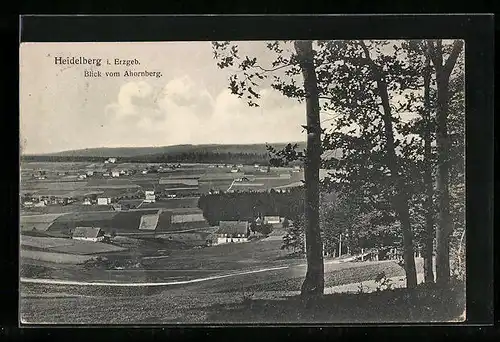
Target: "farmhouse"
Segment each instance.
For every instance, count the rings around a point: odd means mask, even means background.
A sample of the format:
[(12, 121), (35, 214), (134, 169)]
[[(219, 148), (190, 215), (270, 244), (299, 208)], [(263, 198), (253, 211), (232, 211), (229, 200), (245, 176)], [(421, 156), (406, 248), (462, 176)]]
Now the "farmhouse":
[(104, 231), (97, 227), (76, 227), (73, 232), (72, 238), (76, 240), (90, 241), (94, 242), (101, 241), (104, 239)]
[(145, 193), (145, 198), (144, 202), (147, 203), (152, 203), (156, 202), (156, 199), (154, 190), (146, 190)]
[(33, 206), (38, 207), (45, 207), (46, 204), (45, 201), (41, 201), (34, 204), (36, 205)]
[(220, 221), (219, 228), (215, 233), (213, 244), (238, 243), (247, 242), (250, 234), (249, 226), (248, 222), (244, 221)]
[(265, 216), (264, 219), (265, 224), (277, 224), (281, 222), (281, 220), (279, 216)]
[(100, 205), (107, 205), (111, 204), (111, 198), (105, 197), (98, 197), (97, 200), (97, 204)]
[(112, 171), (111, 175), (113, 176), (111, 177), (115, 177), (115, 178), (120, 176), (120, 172), (118, 171)]

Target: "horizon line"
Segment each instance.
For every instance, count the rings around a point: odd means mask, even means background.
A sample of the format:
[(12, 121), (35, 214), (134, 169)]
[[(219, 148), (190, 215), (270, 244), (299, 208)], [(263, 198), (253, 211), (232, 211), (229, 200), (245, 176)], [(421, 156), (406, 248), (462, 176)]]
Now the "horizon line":
[(251, 143), (212, 143), (190, 144), (189, 143), (183, 144), (161, 145), (137, 146), (128, 146), (106, 147), (107, 146), (94, 147), (80, 148), (64, 150), (49, 152), (25, 153), (21, 152), (19, 156), (47, 155), (59, 153), (72, 152), (89, 150), (106, 149), (114, 149), (135, 148), (139, 149), (156, 148), (160, 148), (180, 146), (223, 146), (238, 145), (245, 146), (273, 144), (287, 144), (302, 143), (306, 143), (306, 140), (302, 141), (296, 140), (298, 141), (277, 142), (267, 143), (269, 142)]

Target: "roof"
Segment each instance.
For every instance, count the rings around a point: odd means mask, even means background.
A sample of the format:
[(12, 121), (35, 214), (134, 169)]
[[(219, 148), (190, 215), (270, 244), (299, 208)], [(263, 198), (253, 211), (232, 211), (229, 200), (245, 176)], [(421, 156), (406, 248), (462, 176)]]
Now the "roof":
[(159, 214), (153, 214), (151, 215), (145, 215), (141, 216), (139, 227), (139, 230), (156, 230), (158, 223), (159, 218)]
[(248, 222), (244, 221), (220, 221), (219, 226), (219, 228), (216, 233), (219, 234), (246, 234), (248, 231)]
[(278, 216), (264, 216), (264, 219), (273, 220), (278, 220), (281, 218)]
[(101, 228), (95, 227), (76, 227), (74, 230), (73, 234), (73, 238), (77, 237), (86, 238), (97, 238), (101, 230)]

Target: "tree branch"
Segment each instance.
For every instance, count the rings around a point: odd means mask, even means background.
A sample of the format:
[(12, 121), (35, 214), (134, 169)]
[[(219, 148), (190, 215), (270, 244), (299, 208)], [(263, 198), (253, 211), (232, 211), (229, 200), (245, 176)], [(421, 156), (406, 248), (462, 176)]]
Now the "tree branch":
[(269, 69), (264, 68), (259, 65), (256, 65), (254, 66), (265, 72), (271, 72), (276, 71), (282, 69), (286, 67), (292, 66), (294, 64), (288, 63), (286, 64), (275, 68)]
[(365, 54), (365, 58), (370, 66), (372, 70), (375, 74), (378, 80), (379, 78), (380, 80), (380, 74), (377, 66), (371, 57), (368, 49), (366, 45), (363, 40), (360, 40), (359, 43), (363, 50)]
[(463, 45), (463, 41), (459, 40), (455, 40), (453, 44), (453, 47), (451, 53), (444, 66), (444, 71), (446, 75), (450, 75), (452, 70), (455, 65), (459, 55), (461, 53)]

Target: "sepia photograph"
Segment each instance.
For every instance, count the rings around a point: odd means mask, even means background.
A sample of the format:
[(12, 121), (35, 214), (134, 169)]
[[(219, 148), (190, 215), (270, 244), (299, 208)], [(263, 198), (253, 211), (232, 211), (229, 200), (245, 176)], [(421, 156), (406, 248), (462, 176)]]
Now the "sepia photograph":
[(465, 41), (444, 39), (362, 40), (319, 40), (20, 43), (20, 119), (19, 318), (22, 325), (188, 324), (393, 323), (464, 322), (466, 318), (465, 125)]

